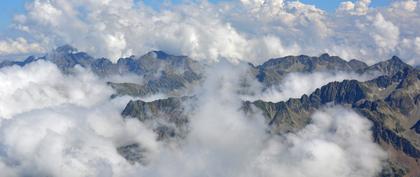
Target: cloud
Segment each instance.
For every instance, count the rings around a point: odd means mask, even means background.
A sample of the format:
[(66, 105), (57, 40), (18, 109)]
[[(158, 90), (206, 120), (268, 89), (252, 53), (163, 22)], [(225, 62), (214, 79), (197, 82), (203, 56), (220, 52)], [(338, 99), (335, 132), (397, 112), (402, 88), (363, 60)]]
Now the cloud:
[(254, 90), (253, 94), (245, 94), (241, 97), (246, 100), (260, 100), (273, 102), (286, 101), (290, 98), (300, 98), (304, 94), (309, 95), (318, 88), (322, 87), (330, 82), (355, 79), (355, 80), (364, 81), (371, 79), (375, 77), (375, 75), (362, 75), (354, 73), (336, 72), (335, 73), (329, 72), (315, 72), (313, 73), (291, 73), (285, 76), (285, 78), (279, 84), (266, 89), (262, 91), (258, 91), (258, 86), (254, 86), (253, 90)]
[(66, 104), (73, 104), (83, 106), (90, 106), (108, 98), (102, 95), (112, 94), (112, 90), (105, 85), (92, 73), (86, 71), (80, 67), (76, 68), (75, 72), (75, 76), (62, 74), (56, 65), (45, 61), (37, 61), (24, 67), (14, 66), (1, 69), (0, 74), (1, 89), (0, 94), (2, 101), (0, 101), (0, 117), (5, 118), (10, 118), (17, 114), (35, 109), (39, 109)]
[(372, 31), (371, 36), (374, 40), (377, 46), (379, 46), (378, 50), (384, 50), (380, 52), (384, 52), (391, 51), (398, 45), (399, 37), (399, 28), (392, 23), (393, 22), (386, 21), (382, 15), (381, 14), (377, 14), (374, 18), (371, 19), (372, 25), (373, 26), (368, 26), (369, 30), (375, 29)]
[(3, 153), (1, 158), (3, 163), (7, 164), (5, 169), (14, 173), (18, 176), (124, 176), (137, 167), (130, 164), (121, 156), (117, 153), (116, 148), (120, 146), (132, 143), (140, 143), (151, 151), (159, 149), (156, 147), (155, 134), (150, 130), (145, 128), (140, 122), (132, 120), (125, 121), (121, 118), (119, 106), (115, 105), (110, 102), (97, 106), (86, 108), (73, 105), (68, 105), (38, 110), (34, 110), (27, 113), (20, 114), (8, 120), (3, 120), (0, 129), (0, 137), (2, 141), (1, 145)]
[[(316, 55), (326, 52), (347, 58), (359, 58), (370, 63), (398, 54), (413, 64), (419, 64), (420, 48), (420, 34), (416, 27), (420, 25), (417, 2), (408, 0), (394, 3), (388, 7), (376, 9), (369, 8), (370, 0), (343, 3), (335, 14), (330, 14), (310, 5), (295, 1), (271, 0), (245, 0), (212, 4), (205, 1), (168, 6), (160, 10), (154, 10), (140, 3), (129, 0), (84, 1), (80, 0), (35, 0), (27, 4), (27, 12), (15, 17), (15, 28), (25, 33), (28, 38), (7, 39), (0, 43), (0, 55), (37, 52), (48, 50), (60, 44), (68, 43), (97, 56), (107, 56), (115, 61), (118, 57), (143, 53), (154, 49), (163, 50), (176, 54), (186, 54), (198, 60), (220, 61), (208, 67), (204, 83), (194, 91), (198, 98), (194, 105), (185, 104), (186, 108), (194, 107), (193, 112), (187, 112), (190, 118), (188, 136), (176, 142), (156, 141), (157, 135), (149, 126), (135, 119), (123, 119), (120, 114), (130, 97), (122, 97), (110, 100), (113, 91), (107, 86), (106, 82), (85, 69), (78, 67), (68, 75), (62, 74), (54, 64), (44, 61), (39, 61), (23, 67), (9, 67), (0, 69), (0, 171), (7, 176), (220, 176), (291, 176), (295, 177), (330, 176), (354, 177), (359, 176), (375, 176), (381, 169), (382, 163), (386, 158), (384, 151), (373, 141), (370, 130), (371, 124), (367, 119), (350, 110), (340, 107), (330, 107), (322, 109), (312, 115), (311, 122), (302, 130), (281, 135), (274, 135), (267, 133), (269, 129), (261, 113), (246, 115), (240, 110), (244, 93), (253, 92), (258, 88), (251, 80), (251, 88), (242, 88), (243, 76), (247, 74), (247, 65), (239, 61), (262, 62), (268, 58), (294, 54)], [(346, 73), (292, 73), (287, 76), (281, 84), (256, 96), (265, 100), (278, 101), (308, 93), (330, 81), (349, 79), (365, 80), (370, 77)], [(137, 143), (146, 149), (147, 165), (130, 164), (117, 151), (117, 147)], [(113, 81), (142, 82), (137, 76), (114, 76), (106, 79)], [(165, 96), (159, 94), (144, 100), (151, 100)]]
[(45, 50), (40, 44), (36, 43), (29, 43), (25, 38), (19, 37), (20, 38), (12, 39), (0, 40), (0, 54), (4, 55), (22, 53), (37, 53), (41, 52)]
[(38, 61), (22, 67), (7, 67), (0, 70), (0, 79), (2, 83), (0, 107), (0, 167), (3, 175), (16, 176), (125, 176), (137, 168), (126, 161), (117, 151), (117, 147), (138, 142), (148, 149), (149, 155), (159, 151), (155, 133), (136, 120), (124, 120), (120, 113), (130, 98), (125, 97), (109, 100), (113, 92), (107, 85), (105, 81), (100, 79), (89, 71), (78, 67), (68, 75), (64, 75), (54, 64), (44, 61)]
[[(187, 55), (199, 60), (217, 61), (223, 57), (236, 62), (240, 60), (260, 63), (269, 58), (296, 54), (318, 55), (326, 52), (349, 59), (358, 58), (371, 64), (378, 61), (387, 59), (394, 55), (399, 55), (411, 64), (419, 64), (419, 53), (416, 47), (415, 38), (420, 37), (419, 31), (414, 29), (419, 25), (418, 19), (420, 14), (416, 1), (411, 0), (397, 1), (386, 7), (376, 8), (369, 8), (370, 0), (362, 0), (354, 2), (343, 2), (336, 12), (326, 12), (312, 5), (296, 1), (274, 0), (250, 0), (232, 1), (213, 4), (205, 1), (166, 5), (159, 10), (154, 10), (140, 2), (127, 0), (121, 1), (110, 0), (102, 2), (74, 0), (70, 1), (54, 0), (35, 0), (28, 3), (26, 12), (15, 17), (14, 27), (25, 33), (27, 37), (47, 50), (62, 44), (68, 43), (92, 54), (98, 57), (106, 56), (116, 61), (119, 57), (145, 53), (151, 50), (164, 50), (170, 53)], [(1, 52), (1, 56), (9, 53)]]
[(360, 0), (355, 3), (354, 3), (350, 1), (346, 1), (341, 3), (338, 9), (339, 12), (344, 12), (348, 13), (352, 15), (365, 15), (367, 14), (369, 10), (369, 6), (371, 2), (371, 0)]
[(265, 176), (293, 176), (300, 177), (323, 176), (344, 176), (348, 177), (365, 176), (375, 176), (381, 169), (381, 165), (386, 156), (383, 150), (381, 150), (377, 144), (372, 143), (370, 128), (371, 124), (367, 119), (362, 117), (354, 112), (340, 107), (332, 107), (315, 113), (312, 117), (312, 123), (308, 125), (303, 129), (296, 133), (287, 134), (280, 140), (270, 141), (259, 157), (262, 161), (257, 161), (257, 165), (261, 165)]
[[(186, 108), (194, 106), (193, 112), (187, 112), (190, 118), (189, 132), (185, 139), (174, 141), (156, 141), (157, 135), (149, 126), (135, 119), (123, 119), (120, 114), (125, 105), (131, 98), (125, 97), (109, 100), (111, 94), (104, 81), (99, 80), (88, 71), (80, 68), (69, 75), (62, 75), (55, 66), (45, 61), (41, 61), (22, 67), (10, 67), (0, 70), (2, 80), (5, 86), (4, 90), (0, 107), (12, 111), (2, 113), (0, 125), (0, 169), (11, 176), (169, 176), (287, 176), (305, 177), (320, 176), (341, 176), (345, 177), (364, 176), (375, 176), (381, 169), (382, 162), (386, 157), (380, 147), (373, 142), (370, 130), (371, 122), (350, 110), (339, 107), (326, 108), (312, 115), (312, 122), (300, 131), (284, 134), (280, 136), (267, 133), (268, 127), (261, 114), (247, 115), (239, 108), (242, 106), (241, 93), (242, 76), (247, 72), (247, 64), (233, 64), (224, 60), (209, 67), (203, 85), (196, 90), (197, 100), (194, 105), (185, 104)], [(145, 154), (148, 164), (129, 164), (117, 151), (117, 147), (137, 143), (146, 149)], [(30, 106), (20, 106), (7, 107), (10, 101)], [(22, 82), (15, 81), (21, 78)]]

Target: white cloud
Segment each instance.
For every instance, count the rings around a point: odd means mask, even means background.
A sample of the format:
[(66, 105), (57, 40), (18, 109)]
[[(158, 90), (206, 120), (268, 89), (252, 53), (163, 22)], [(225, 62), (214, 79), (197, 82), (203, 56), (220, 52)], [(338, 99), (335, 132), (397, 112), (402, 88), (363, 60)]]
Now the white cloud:
[(317, 89), (329, 83), (329, 82), (356, 79), (354, 80), (365, 81), (371, 79), (375, 77), (374, 75), (362, 75), (353, 73), (335, 72), (337, 73), (319, 72), (315, 72), (313, 73), (291, 73), (286, 76), (279, 84), (271, 87), (263, 91), (252, 96), (244, 95), (244, 99), (249, 100), (261, 100), (273, 102), (286, 101), (290, 98), (300, 98), (304, 94), (309, 95)]
[(369, 6), (371, 2), (371, 0), (360, 0), (354, 3), (350, 1), (346, 1), (341, 3), (338, 9), (339, 12), (344, 12), (348, 13), (352, 15), (366, 15), (369, 11)]
[(381, 169), (382, 162), (386, 157), (384, 151), (380, 149), (378, 145), (373, 143), (370, 134), (370, 130), (371, 123), (366, 119), (351, 111), (338, 107), (333, 108), (329, 108), (323, 111), (316, 112), (312, 117), (312, 123), (300, 131), (294, 134), (288, 134), (278, 141), (269, 141), (269, 143), (261, 154), (257, 162), (262, 168), (265, 176), (293, 176), (300, 177), (323, 176), (327, 177), (342, 176), (352, 177), (361, 176), (375, 176)]
[(205, 2), (182, 3), (177, 5), (165, 6), (161, 10), (155, 11), (140, 2), (110, 0), (106, 1), (87, 1), (37, 0), (30, 3), (27, 7), (27, 12), (16, 16), (14, 26), (24, 32), (45, 49), (50, 49), (58, 45), (68, 43), (99, 57), (106, 56), (115, 61), (118, 57), (145, 53), (151, 50), (164, 50), (171, 53), (188, 55), (196, 59), (214, 61), (224, 57), (234, 61), (243, 60), (259, 63), (269, 58), (297, 54), (318, 55), (325, 52), (341, 56), (347, 59), (357, 58), (372, 63), (389, 58), (393, 55), (400, 55), (412, 64), (419, 64), (419, 54), (411, 50), (415, 44), (403, 42), (407, 39), (413, 39), (420, 36), (416, 28), (419, 24), (418, 19), (420, 15), (416, 1), (410, 0), (396, 1), (387, 7), (379, 8), (369, 8), (370, 0), (362, 0), (355, 2), (343, 2), (337, 12), (327, 13), (313, 6), (296, 1), (272, 0), (249, 0), (233, 1), (216, 4)]
[(130, 98), (122, 97), (111, 101), (110, 97), (113, 92), (103, 81), (89, 71), (76, 67), (72, 74), (63, 75), (54, 64), (44, 61), (38, 61), (22, 67), (8, 67), (0, 69), (0, 81), (2, 82), (0, 108), (0, 167), (3, 175), (20, 176), (125, 176), (134, 170), (139, 166), (133, 166), (117, 153), (116, 147), (133, 143), (141, 143), (143, 147), (147, 148), (150, 155), (159, 151), (154, 132), (136, 120), (123, 120), (120, 113)]
[(135, 120), (124, 121), (120, 115), (120, 105), (116, 105), (115, 101), (92, 107), (86, 108), (73, 105), (65, 105), (52, 108), (37, 110), (15, 116), (11, 119), (3, 121), (0, 127), (0, 132), (1, 146), (4, 153), (1, 158), (3, 163), (10, 163), (4, 168), (13, 173), (18, 174), (18, 176), (26, 176), (30, 175), (37, 176), (67, 176), (71, 177), (78, 176), (125, 176), (139, 166), (133, 166), (117, 153), (116, 148), (127, 143), (140, 143), (145, 147), (150, 149), (149, 153), (153, 153), (154, 150), (158, 151), (154, 133)]
[(401, 1), (397, 1), (392, 4), (392, 8), (390, 9), (397, 10), (403, 10), (407, 11), (412, 12), (416, 10), (418, 1), (412, 0), (405, 0)]
[(371, 19), (372, 25), (367, 27), (369, 28), (365, 30), (370, 30), (372, 31), (371, 35), (375, 42), (377, 46), (379, 46), (378, 50), (383, 49), (381, 50), (385, 50), (382, 52), (392, 51), (398, 45), (399, 39), (399, 28), (392, 23), (393, 22), (386, 21), (382, 15), (381, 14), (377, 14), (374, 18)]
[(4, 55), (20, 53), (39, 53), (44, 51), (44, 49), (40, 44), (36, 43), (32, 43), (28, 42), (25, 38), (19, 37), (20, 38), (12, 39), (0, 40), (0, 55)]
[(109, 99), (104, 95), (112, 93), (112, 90), (101, 81), (92, 73), (84, 71), (82, 68), (76, 68), (76, 76), (66, 75), (62, 74), (60, 70), (54, 64), (41, 60), (22, 67), (17, 66), (2, 68), (0, 71), (0, 83), (1, 81), (0, 96), (2, 98), (0, 102), (0, 117), (5, 118), (9, 118), (21, 113), (35, 109), (38, 109), (65, 104), (73, 104), (83, 106), (89, 106), (104, 100)]
[[(371, 122), (346, 108), (334, 107), (319, 111), (312, 116), (312, 122), (300, 131), (279, 136), (267, 134), (267, 128), (261, 114), (247, 115), (240, 111), (241, 99), (240, 76), (244, 75), (246, 68), (241, 65), (233, 65), (223, 59), (236, 62), (240, 60), (262, 62), (268, 58), (292, 54), (306, 54), (315, 55), (326, 52), (348, 58), (360, 58), (370, 63), (398, 54), (413, 64), (419, 64), (420, 49), (419, 18), (419, 11), (414, 1), (395, 2), (389, 7), (378, 9), (369, 9), (370, 0), (344, 3), (337, 14), (329, 14), (313, 6), (294, 1), (272, 0), (244, 0), (213, 5), (206, 2), (183, 4), (156, 11), (128, 0), (85, 1), (79, 0), (35, 0), (27, 5), (27, 12), (16, 17), (15, 26), (32, 37), (33, 44), (22, 38), (4, 40), (0, 44), (0, 55), (43, 51), (59, 44), (68, 43), (97, 56), (108, 56), (114, 60), (121, 56), (144, 53), (153, 49), (165, 50), (171, 53), (189, 55), (200, 60), (221, 61), (209, 69), (204, 85), (196, 91), (198, 98), (195, 112), (191, 114), (190, 131), (186, 139), (179, 142), (157, 142), (155, 133), (137, 120), (123, 120), (120, 113), (130, 98), (108, 99), (113, 92), (104, 82), (88, 71), (78, 67), (72, 75), (63, 75), (55, 65), (44, 61), (36, 62), (24, 67), (8, 67), (0, 70), (0, 163), (1, 174), (12, 176), (202, 176), (292, 176), (296, 177), (331, 176), (353, 177), (358, 176), (374, 176), (381, 170), (381, 163), (386, 157), (380, 147), (373, 142), (370, 130)], [(332, 74), (325, 73), (301, 74), (289, 74), (279, 87), (262, 94), (263, 98), (278, 101), (308, 93), (329, 81), (353, 78), (364, 80), (364, 76), (340, 73)], [(148, 166), (132, 165), (116, 152), (116, 147), (138, 142), (147, 149)], [(122, 80), (118, 76), (109, 79)], [(133, 80), (131, 76), (123, 79)]]

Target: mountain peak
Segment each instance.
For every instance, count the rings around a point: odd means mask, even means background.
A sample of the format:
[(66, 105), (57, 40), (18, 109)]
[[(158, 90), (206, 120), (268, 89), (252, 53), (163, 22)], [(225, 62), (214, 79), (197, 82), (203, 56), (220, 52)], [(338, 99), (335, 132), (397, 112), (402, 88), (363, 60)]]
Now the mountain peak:
[(331, 56), (327, 53), (324, 53), (320, 55), (320, 58), (329, 58)]
[(389, 61), (393, 63), (405, 63), (397, 56), (393, 56), (392, 58), (387, 61)]
[(79, 50), (74, 47), (70, 45), (67, 44), (56, 48), (54, 51), (54, 52), (61, 53), (74, 53), (78, 51)]
[(391, 59), (377, 63), (364, 69), (366, 71), (375, 71), (385, 75), (394, 75), (399, 72), (402, 71), (409, 69), (410, 69), (414, 68), (408, 64), (407, 64), (398, 57), (397, 56), (393, 56)]
[(146, 54), (145, 56), (149, 56), (153, 58), (160, 59), (166, 59), (170, 57), (171, 55), (163, 51), (159, 51), (161, 50), (157, 51), (152, 51)]

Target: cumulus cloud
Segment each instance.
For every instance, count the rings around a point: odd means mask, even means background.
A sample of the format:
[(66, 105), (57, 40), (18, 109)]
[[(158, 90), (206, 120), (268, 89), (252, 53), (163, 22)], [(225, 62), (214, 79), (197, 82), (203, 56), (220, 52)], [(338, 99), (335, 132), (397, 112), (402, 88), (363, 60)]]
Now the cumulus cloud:
[[(14, 27), (24, 33), (45, 49), (50, 49), (61, 44), (68, 43), (99, 57), (106, 56), (115, 61), (119, 57), (135, 54), (142, 54), (152, 50), (164, 50), (170, 53), (187, 55), (199, 60), (207, 60), (214, 61), (225, 57), (233, 61), (243, 60), (259, 63), (269, 58), (298, 54), (317, 55), (327, 52), (349, 59), (357, 58), (372, 63), (389, 58), (393, 55), (399, 55), (412, 64), (419, 64), (419, 54), (414, 39), (420, 36), (419, 31), (415, 30), (418, 26), (419, 12), (416, 1), (412, 0), (396, 1), (387, 7), (377, 8), (369, 8), (371, 0), (361, 0), (354, 2), (343, 2), (336, 12), (326, 12), (312, 5), (302, 3), (298, 1), (276, 0), (245, 0), (224, 2), (215, 4), (206, 1), (202, 1), (162, 6), (161, 10), (154, 10), (141, 2), (128, 0), (120, 1), (88, 1), (74, 0), (70, 1), (54, 0), (35, 0), (28, 3), (26, 12), (15, 17)], [(1, 55), (8, 54), (1, 51)]]
[(366, 26), (371, 30), (372, 30), (371, 36), (375, 42), (378, 47), (378, 50), (382, 50), (381, 53), (389, 51), (392, 51), (398, 45), (399, 39), (399, 28), (392, 23), (393, 22), (386, 21), (382, 15), (381, 14), (377, 14), (376, 16), (370, 19), (368, 19), (372, 22), (372, 26)]
[(20, 37), (15, 39), (10, 39), (0, 40), (0, 54), (4, 55), (13, 54), (26, 53), (24, 54), (33, 53), (39, 53), (44, 51), (45, 50), (40, 44), (36, 43), (32, 43), (28, 42), (25, 38)]
[(352, 15), (363, 15), (367, 14), (369, 10), (369, 6), (371, 2), (371, 0), (360, 0), (355, 3), (354, 3), (350, 1), (346, 1), (341, 3), (338, 9), (339, 12), (344, 12), (348, 13)]

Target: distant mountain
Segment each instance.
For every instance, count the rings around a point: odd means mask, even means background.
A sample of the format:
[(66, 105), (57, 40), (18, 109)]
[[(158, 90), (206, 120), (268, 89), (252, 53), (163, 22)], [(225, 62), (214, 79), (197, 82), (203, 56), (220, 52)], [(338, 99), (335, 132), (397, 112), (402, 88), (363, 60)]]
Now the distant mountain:
[(331, 56), (327, 54), (324, 54), (319, 57), (312, 57), (304, 55), (296, 56), (287, 56), (287, 57), (271, 59), (264, 63), (260, 65), (253, 67), (257, 77), (259, 81), (264, 83), (268, 86), (274, 85), (279, 83), (287, 74), (295, 72), (308, 73), (319, 71), (342, 71), (347, 72), (356, 71), (368, 65), (360, 61), (355, 60), (348, 62), (340, 58), (335, 56)]
[(378, 72), (382, 74), (383, 75), (393, 75), (402, 70), (404, 70), (408, 68), (410, 69), (414, 69), (415, 68), (405, 63), (399, 58), (397, 56), (393, 56), (391, 59), (375, 64), (374, 65), (359, 69), (358, 71), (359, 73), (374, 72)]
[(323, 54), (318, 57), (312, 57), (304, 55), (296, 56), (287, 56), (287, 57), (271, 59), (261, 65), (255, 66), (251, 64), (253, 73), (258, 79), (261, 82), (267, 87), (281, 83), (281, 82), (287, 74), (297, 72), (302, 73), (325, 72), (346, 72), (362, 74), (367, 73), (381, 75), (392, 75), (405, 68), (413, 68), (413, 67), (403, 62), (402, 60), (395, 56), (386, 61), (369, 66), (364, 62), (354, 59), (347, 61), (337, 56), (331, 56), (327, 54)]
[(15, 65), (19, 66), (23, 66), (36, 60), (38, 60), (34, 57), (33, 56), (29, 57), (23, 61), (11, 61), (7, 60), (0, 63), (0, 68), (2, 68)]
[(103, 66), (94, 65), (93, 70), (101, 75), (113, 75), (112, 71), (117, 71), (120, 73), (134, 73), (142, 77), (144, 81), (144, 84), (123, 83), (108, 83), (117, 91), (117, 95), (121, 95), (142, 96), (159, 93), (171, 93), (173, 94), (180, 90), (189, 88), (201, 79), (204, 68), (202, 64), (185, 56), (175, 56), (167, 54), (161, 51), (154, 51), (140, 57), (134, 57), (119, 59), (116, 64), (108, 63), (105, 67)]
[[(84, 52), (80, 52), (75, 48), (69, 45), (64, 45), (54, 50), (42, 57), (30, 57), (23, 61), (5, 61), (0, 64), (0, 68), (13, 65), (23, 66), (32, 62), (39, 60), (47, 60), (57, 65), (59, 69), (68, 74), (77, 65), (90, 69), (100, 77), (131, 74), (140, 76), (142, 83), (131, 83), (125, 82), (119, 83), (109, 82), (108, 84), (117, 91), (114, 97), (123, 95), (138, 96), (144, 96), (161, 93), (173, 96), (182, 96), (186, 90), (189, 90), (196, 86), (202, 79), (205, 65), (186, 56), (176, 56), (168, 54), (162, 51), (153, 51), (139, 57), (133, 56), (126, 58), (121, 58), (115, 63), (105, 58), (96, 59)], [(296, 56), (289, 56), (281, 58), (271, 59), (260, 65), (256, 66), (249, 64), (250, 67), (249, 72), (261, 82), (265, 88), (280, 84), (286, 75), (295, 72), (303, 73), (322, 72), (350, 72), (362, 74), (367, 73), (391, 75), (404, 68), (412, 68), (411, 66), (404, 63), (397, 57), (393, 57), (392, 59), (369, 66), (363, 62), (355, 59), (346, 61), (336, 56), (331, 56), (326, 53), (318, 57), (312, 57), (304, 55)]]
[(54, 50), (42, 57), (30, 57), (22, 62), (8, 61), (0, 62), (0, 68), (13, 65), (24, 66), (35, 61), (42, 60), (46, 60), (56, 64), (59, 69), (65, 73), (69, 73), (77, 65), (90, 69), (100, 77), (108, 77), (106, 76), (133, 74), (140, 76), (138, 81), (143, 80), (143, 84), (127, 83), (110, 83), (108, 84), (116, 90), (116, 96), (121, 95), (142, 96), (157, 93), (168, 93), (187, 88), (200, 80), (203, 71), (203, 67), (200, 63), (185, 56), (178, 56), (170, 55), (162, 51), (153, 51), (139, 57), (134, 56), (119, 59), (116, 63), (112, 63), (109, 59), (103, 58), (96, 59), (84, 52), (80, 52), (75, 48), (68, 45), (64, 45)]

